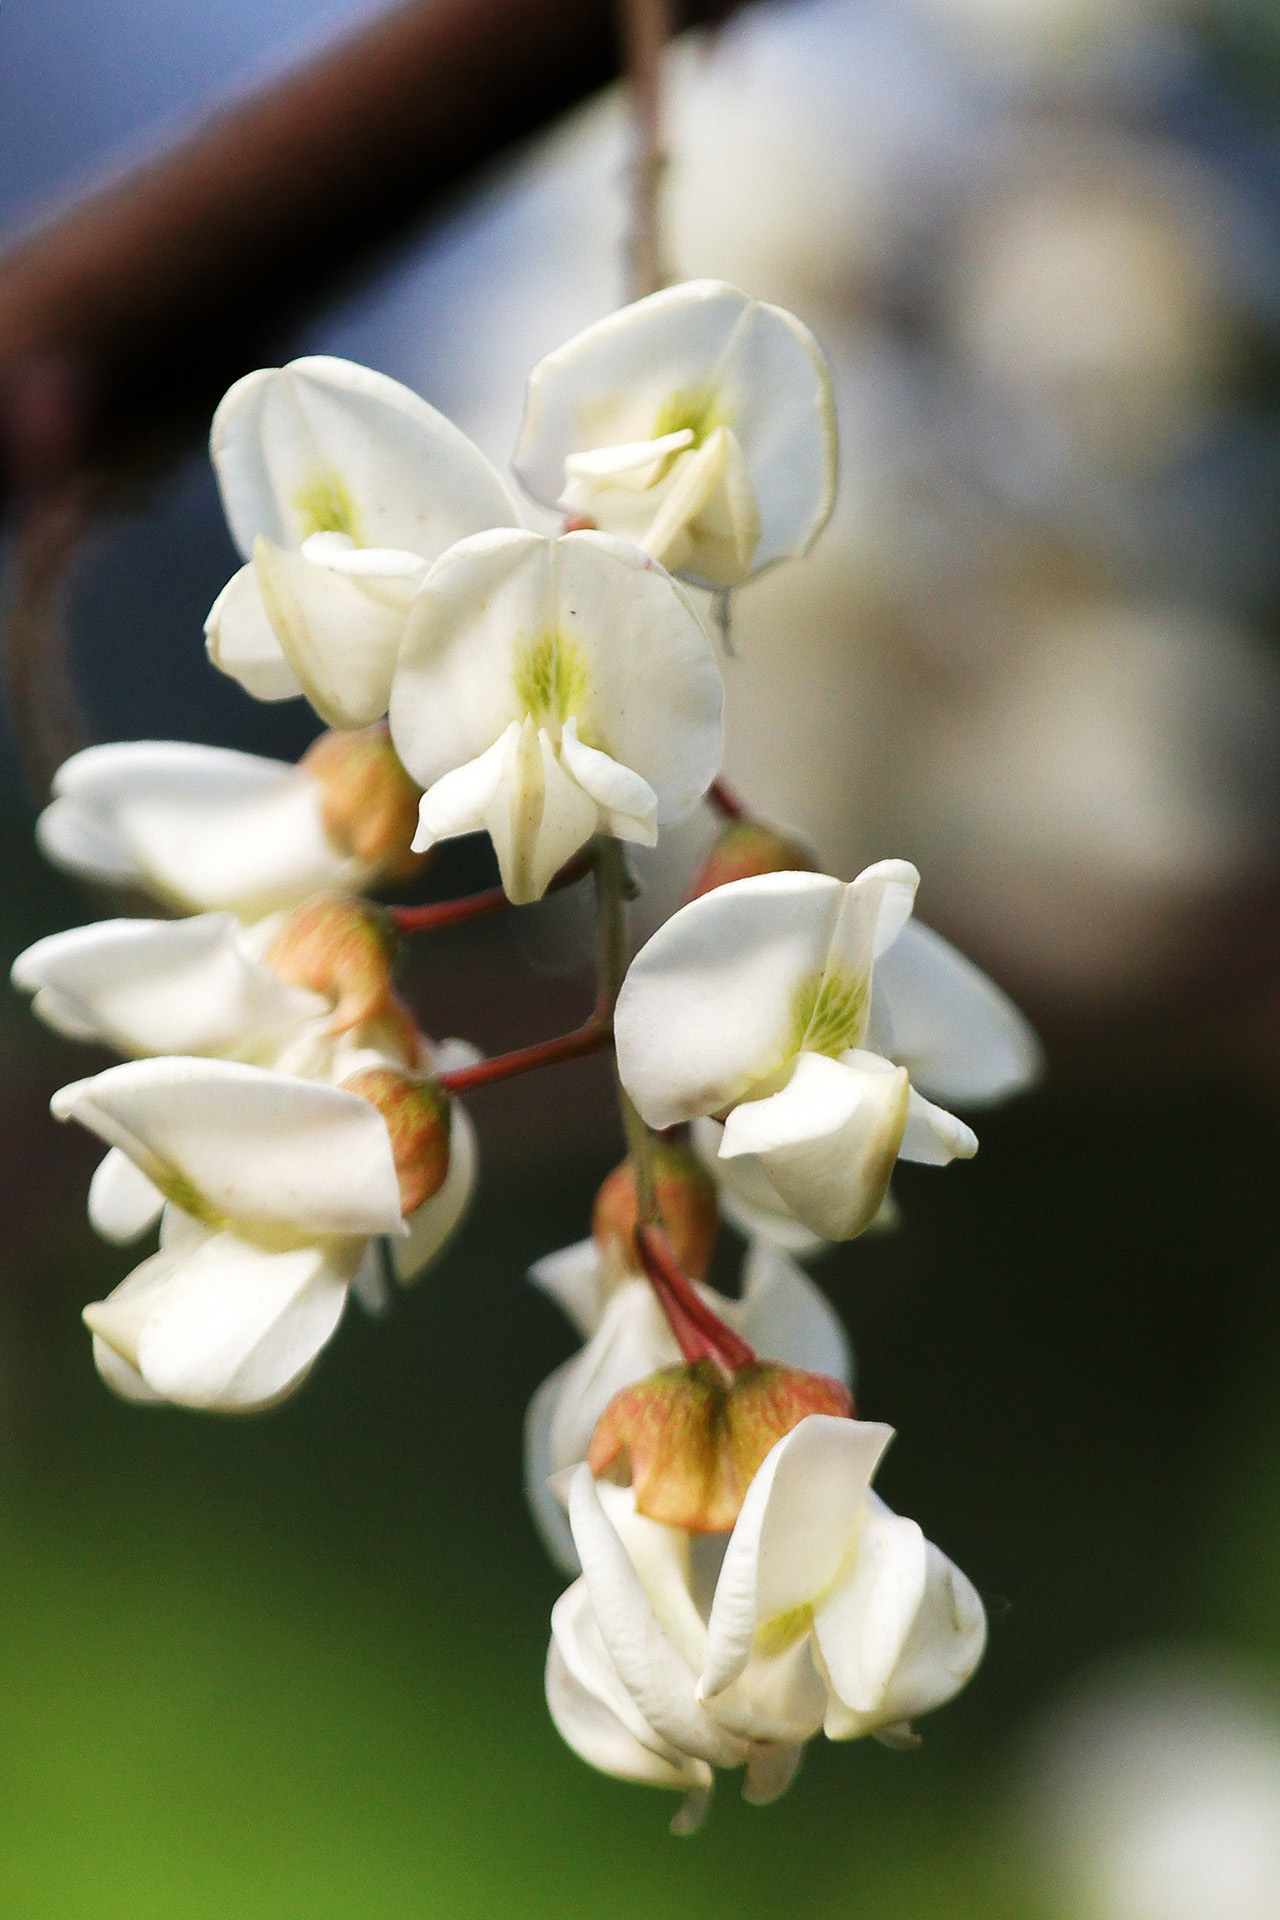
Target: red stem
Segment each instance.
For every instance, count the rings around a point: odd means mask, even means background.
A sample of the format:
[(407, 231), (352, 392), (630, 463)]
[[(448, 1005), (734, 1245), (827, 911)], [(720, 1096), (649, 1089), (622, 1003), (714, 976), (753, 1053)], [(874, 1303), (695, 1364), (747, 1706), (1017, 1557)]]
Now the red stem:
[[(498, 886), (452, 900), (420, 906), (393, 906), (385, 909), (401, 933), (418, 933), (463, 923), (505, 910), (511, 903), (502, 887)], [(554, 892), (574, 883), (590, 871), (595, 858), (589, 846), (564, 865), (551, 880), (546, 892)]]
[(726, 819), (732, 821), (744, 818), (747, 813), (746, 805), (731, 786), (721, 777), (717, 777), (708, 789), (707, 797), (712, 806)]
[(611, 1042), (611, 1026), (593, 1017), (581, 1027), (563, 1035), (481, 1061), (473, 1065), (441, 1074), (437, 1083), (451, 1094), (461, 1094), (482, 1086), (502, 1081), (551, 1065), (585, 1056), (602, 1049)]
[(686, 1361), (691, 1364), (710, 1359), (731, 1380), (736, 1373), (757, 1361), (755, 1351), (708, 1307), (680, 1266), (662, 1230), (647, 1222), (636, 1229), (636, 1245), (643, 1265)]

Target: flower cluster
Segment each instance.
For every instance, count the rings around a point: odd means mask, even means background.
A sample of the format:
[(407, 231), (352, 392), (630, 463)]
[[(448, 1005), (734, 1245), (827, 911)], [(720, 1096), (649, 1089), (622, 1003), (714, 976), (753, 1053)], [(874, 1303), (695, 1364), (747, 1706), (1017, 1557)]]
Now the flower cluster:
[[(475, 1139), (459, 1094), (595, 1047), (614, 1046), (629, 1153), (600, 1189), (587, 1239), (539, 1261), (531, 1277), (564, 1309), (583, 1345), (534, 1395), (525, 1425), (529, 1502), (552, 1557), (575, 1579), (554, 1610), (545, 1686), (554, 1724), (583, 1759), (617, 1776), (685, 1790), (680, 1827), (697, 1824), (718, 1768), (744, 1767), (749, 1800), (780, 1795), (812, 1735), (912, 1743), (911, 1722), (962, 1687), (985, 1646), (984, 1609), (964, 1575), (870, 1489), (891, 1429), (855, 1414), (850, 1344), (831, 1305), (797, 1260), (894, 1218), (889, 1179), (899, 1158), (937, 1165), (974, 1154), (976, 1136), (953, 1112), (1018, 1092), (1039, 1070), (1035, 1037), (997, 988), (911, 915), (919, 874), (885, 859), (844, 884), (790, 834), (752, 817), (722, 784), (722, 683), (707, 601), (810, 545), (831, 510), (836, 464), (831, 388), (820, 349), (800, 321), (717, 282), (693, 282), (637, 302), (552, 353), (532, 373), (515, 471), (532, 499), (566, 516), (558, 536), (526, 530), (509, 486), (456, 428), (395, 381), (319, 357), (242, 378), (217, 409), (211, 452), (242, 566), (215, 602), (206, 629), (210, 661), (261, 700), (305, 696), (328, 727), (297, 767), (179, 742), (92, 747), (63, 766), (38, 832), (49, 857), (81, 875), (149, 891), (168, 917), (106, 919), (37, 941), (12, 968), (38, 1015), (65, 1036), (115, 1049), (123, 1063), (61, 1089), (52, 1106), (106, 1143), (88, 1198), (93, 1225), (122, 1244), (159, 1228), (159, 1247), (86, 1316), (99, 1373), (124, 1398), (227, 1412), (266, 1407), (297, 1388), (334, 1332), (351, 1289), (373, 1310), (438, 1256), (459, 1225), (476, 1179)], [(598, 1011), (579, 1031), (486, 1061), (463, 1041), (431, 1041), (394, 984), (396, 940), (450, 919), (532, 901), (593, 872), (601, 931)], [(626, 966), (624, 843), (646, 844), (705, 799), (728, 821), (681, 907)], [(443, 839), (482, 830), (492, 839), (503, 891), (437, 906), (378, 908), (360, 890), (405, 880)], [(737, 1294), (708, 1284), (722, 1213), (746, 1242)]]

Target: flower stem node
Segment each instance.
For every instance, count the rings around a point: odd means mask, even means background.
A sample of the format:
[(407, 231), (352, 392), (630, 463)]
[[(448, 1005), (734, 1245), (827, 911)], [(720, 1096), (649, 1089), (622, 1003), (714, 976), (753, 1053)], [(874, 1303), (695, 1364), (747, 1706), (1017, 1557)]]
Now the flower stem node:
[(342, 851), (368, 865), (382, 879), (402, 881), (420, 870), (427, 856), (410, 850), (416, 828), (421, 791), (400, 762), (384, 722), (353, 732), (330, 730), (322, 734), (305, 753), (300, 765), (321, 787), (321, 817), (327, 837)]
[(792, 871), (820, 871), (819, 862), (812, 849), (758, 820), (745, 818), (727, 823), (703, 862), (690, 887), (687, 897), (691, 901), (728, 883), (769, 873)]
[(395, 991), (390, 970), (399, 936), (388, 916), (370, 902), (346, 894), (326, 893), (314, 896), (287, 916), (263, 955), (264, 962), (282, 981), (323, 995), (334, 1004), (328, 1031), (336, 1036), (369, 1022), (391, 1028), (410, 1063), (417, 1063), (419, 1046), (416, 1022)]
[[(652, 1145), (654, 1194), (657, 1212), (673, 1252), (684, 1273), (698, 1281), (705, 1279), (719, 1223), (715, 1181), (692, 1150), (681, 1141), (659, 1140)], [(608, 1176), (597, 1193), (592, 1216), (592, 1235), (603, 1259), (620, 1263), (625, 1271), (634, 1275), (645, 1271), (634, 1242), (640, 1216), (636, 1168), (630, 1156)]]
[(375, 1106), (386, 1122), (400, 1191), (402, 1212), (406, 1218), (441, 1189), (449, 1172), (452, 1104), (448, 1094), (433, 1080), (413, 1080), (388, 1066), (365, 1069), (344, 1082), (346, 1090), (362, 1096)]
[(631, 1483), (636, 1511), (653, 1520), (694, 1533), (723, 1533), (735, 1526), (749, 1484), (772, 1447), (811, 1413), (853, 1418), (854, 1404), (848, 1388), (833, 1378), (774, 1363), (753, 1361), (727, 1381), (712, 1361), (690, 1365), (667, 1367), (621, 1392), (608, 1405), (593, 1434), (587, 1461), (594, 1475)]

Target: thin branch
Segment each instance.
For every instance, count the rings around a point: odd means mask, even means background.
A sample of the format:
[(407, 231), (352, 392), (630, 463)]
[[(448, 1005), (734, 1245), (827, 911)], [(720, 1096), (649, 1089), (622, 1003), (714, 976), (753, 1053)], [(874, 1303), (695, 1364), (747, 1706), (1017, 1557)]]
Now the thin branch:
[(634, 300), (655, 292), (667, 283), (660, 219), (661, 188), (668, 160), (662, 137), (662, 68), (664, 51), (672, 36), (674, 22), (671, 0), (618, 0), (619, 26), (625, 72), (628, 76), (632, 124), (632, 150), (629, 162), (630, 222), (625, 244), (629, 297)]
[(721, 777), (717, 777), (711, 784), (706, 797), (715, 810), (726, 820), (734, 821), (746, 817), (748, 808), (733, 788)]
[(581, 1027), (569, 1033), (441, 1074), (437, 1083), (450, 1094), (463, 1094), (483, 1086), (503, 1081), (546, 1067), (586, 1056), (601, 1050), (611, 1043), (611, 1028), (594, 1017)]
[(644, 1222), (636, 1229), (636, 1246), (646, 1272), (687, 1362), (711, 1360), (731, 1382), (734, 1374), (758, 1360), (754, 1350), (711, 1310), (682, 1270), (662, 1229)]
[[(464, 923), (503, 911), (512, 905), (503, 888), (498, 886), (452, 900), (419, 906), (392, 906), (384, 909), (402, 934), (415, 934)], [(589, 847), (564, 865), (548, 884), (547, 893), (555, 892), (575, 883), (591, 871), (594, 861), (594, 851)]]

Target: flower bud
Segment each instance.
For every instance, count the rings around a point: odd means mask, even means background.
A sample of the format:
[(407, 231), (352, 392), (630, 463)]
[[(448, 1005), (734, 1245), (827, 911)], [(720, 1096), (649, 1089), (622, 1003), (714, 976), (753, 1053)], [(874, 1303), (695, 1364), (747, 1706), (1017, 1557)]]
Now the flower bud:
[(382, 878), (401, 881), (419, 870), (427, 856), (409, 850), (417, 825), (421, 790), (403, 767), (391, 742), (385, 721), (355, 732), (329, 730), (314, 741), (300, 763), (322, 789), (321, 816), (326, 835), (342, 850), (370, 864)]
[(768, 873), (787, 871), (820, 871), (820, 865), (812, 849), (757, 820), (742, 818), (728, 823), (704, 860), (688, 891), (687, 900), (693, 900), (727, 883)]
[(263, 956), (264, 963), (283, 980), (329, 998), (335, 1004), (328, 1031), (335, 1036), (363, 1024), (379, 1022), (391, 1027), (411, 1065), (419, 1059), (419, 1038), (414, 1018), (394, 990), (391, 968), (398, 936), (387, 916), (367, 900), (335, 893), (317, 894), (287, 915)]
[[(702, 1281), (707, 1273), (718, 1223), (715, 1181), (691, 1149), (679, 1141), (658, 1140), (653, 1143), (654, 1189), (659, 1217), (680, 1267), (693, 1279)], [(615, 1250), (627, 1272), (644, 1272), (634, 1247), (634, 1234), (639, 1221), (639, 1204), (634, 1162), (629, 1156), (603, 1183), (594, 1202), (591, 1233), (603, 1255)]]
[(637, 1510), (654, 1520), (692, 1532), (725, 1532), (734, 1525), (750, 1482), (773, 1445), (811, 1413), (853, 1418), (853, 1400), (847, 1388), (833, 1378), (759, 1360), (739, 1370), (729, 1384), (711, 1362), (665, 1368), (619, 1393), (607, 1406), (592, 1436), (587, 1462), (596, 1477), (631, 1479)]
[(414, 1081), (390, 1067), (365, 1069), (343, 1082), (344, 1088), (370, 1101), (382, 1115), (388, 1129), (400, 1191), (402, 1214), (406, 1218), (441, 1189), (449, 1169), (452, 1104), (449, 1096), (435, 1081)]

